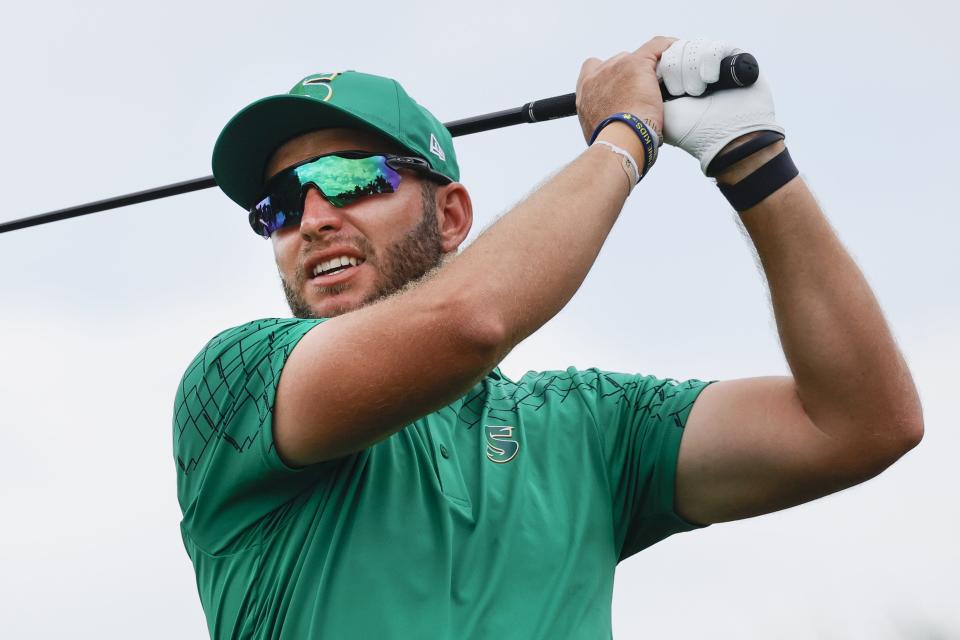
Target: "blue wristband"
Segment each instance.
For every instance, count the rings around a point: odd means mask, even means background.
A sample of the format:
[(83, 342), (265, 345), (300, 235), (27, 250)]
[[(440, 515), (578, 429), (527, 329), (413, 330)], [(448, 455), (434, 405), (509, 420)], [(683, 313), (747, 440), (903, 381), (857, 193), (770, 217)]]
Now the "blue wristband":
[(620, 112), (612, 115), (601, 121), (595, 129), (590, 140), (590, 145), (594, 142), (604, 127), (614, 121), (620, 121), (628, 124), (643, 144), (645, 160), (644, 169), (641, 175), (641, 179), (646, 175), (657, 159), (660, 142), (659, 138), (655, 131), (635, 115), (625, 112)]

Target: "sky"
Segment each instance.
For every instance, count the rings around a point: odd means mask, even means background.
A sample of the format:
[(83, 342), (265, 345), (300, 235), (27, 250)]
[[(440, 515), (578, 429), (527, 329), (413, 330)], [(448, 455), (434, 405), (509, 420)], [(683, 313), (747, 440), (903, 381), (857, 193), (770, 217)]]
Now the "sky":
[[(17, 3), (5, 11), (0, 57), (1, 221), (210, 174), (211, 148), (222, 126), (238, 110), (259, 97), (283, 92), (307, 74), (352, 69), (394, 77), (444, 122), (573, 91), (581, 62), (636, 48), (654, 34), (723, 39), (755, 54), (772, 88), (791, 153), (835, 229), (873, 287), (916, 381), (924, 407), (926, 434), (922, 443), (882, 475), (862, 485), (791, 510), (677, 535), (625, 561), (618, 567), (612, 617), (617, 638), (960, 638), (960, 512), (953, 379), (960, 356), (960, 263), (955, 150), (958, 142), (956, 8), (923, 0), (912, 2), (696, 2), (638, 5), (596, 0), (587, 7), (550, 3), (88, 2)], [(268, 243), (251, 233), (243, 211), (214, 189), (0, 236), (0, 427), (4, 454), (0, 472), (0, 636), (13, 638), (203, 638), (206, 628), (189, 560), (180, 540), (171, 429), (173, 395), (184, 368), (209, 338), (224, 329), (257, 318), (288, 315)], [(665, 147), (655, 168), (632, 195), (584, 285), (562, 312), (513, 351), (500, 366), (512, 378), (532, 370), (591, 366), (674, 378), (725, 379), (787, 373), (761, 271), (733, 213), (692, 157)], [(472, 194), (476, 219), (472, 238), (585, 148), (575, 118), (457, 138), (462, 181)]]

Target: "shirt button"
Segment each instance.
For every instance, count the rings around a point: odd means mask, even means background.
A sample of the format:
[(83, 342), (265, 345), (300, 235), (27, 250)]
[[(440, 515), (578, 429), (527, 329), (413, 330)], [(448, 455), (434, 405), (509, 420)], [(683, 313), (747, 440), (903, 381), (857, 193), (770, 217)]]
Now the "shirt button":
[(445, 458), (449, 458), (449, 453), (445, 446), (444, 445), (440, 445), (440, 451), (441, 455)]

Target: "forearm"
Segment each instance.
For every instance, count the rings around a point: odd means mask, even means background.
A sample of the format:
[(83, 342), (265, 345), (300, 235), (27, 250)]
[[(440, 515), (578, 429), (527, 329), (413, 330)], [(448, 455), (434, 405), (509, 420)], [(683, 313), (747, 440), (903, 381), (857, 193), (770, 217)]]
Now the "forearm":
[[(482, 326), (498, 326), (499, 345), (497, 351), (502, 355), (553, 317), (570, 299), (582, 283), (623, 206), (628, 190), (628, 181), (616, 155), (598, 145), (587, 150), (490, 227), (437, 276), (437, 285), (447, 290), (469, 292), (465, 300), (474, 315), (486, 319)], [(629, 130), (618, 131), (613, 126), (603, 136), (627, 147), (631, 141), (618, 136), (634, 136)]]
[[(914, 383), (875, 298), (864, 277), (835, 234), (802, 178), (796, 178), (740, 217), (755, 246), (767, 278), (782, 347), (795, 380), (797, 392), (807, 414), (816, 426), (840, 443), (865, 451), (895, 457), (918, 440), (922, 431), (921, 408)], [(734, 182), (751, 169), (749, 160), (720, 177), (721, 181)], [(764, 152), (768, 157), (779, 152), (781, 145)], [(753, 164), (765, 161), (759, 153)]]

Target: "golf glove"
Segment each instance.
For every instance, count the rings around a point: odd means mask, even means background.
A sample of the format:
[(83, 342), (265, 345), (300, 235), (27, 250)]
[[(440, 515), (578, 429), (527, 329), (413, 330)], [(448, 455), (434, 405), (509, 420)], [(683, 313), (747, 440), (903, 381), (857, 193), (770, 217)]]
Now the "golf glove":
[[(705, 175), (711, 161), (727, 144), (745, 134), (757, 131), (773, 131), (783, 134), (785, 129), (776, 122), (772, 95), (762, 73), (756, 83), (748, 87), (719, 91), (703, 97), (685, 97), (664, 102), (664, 139), (666, 143), (679, 147), (697, 158)], [(723, 42), (700, 40), (677, 40), (663, 54), (657, 68), (657, 73), (671, 95), (701, 96), (708, 84), (719, 80), (721, 59), (742, 51)]]

